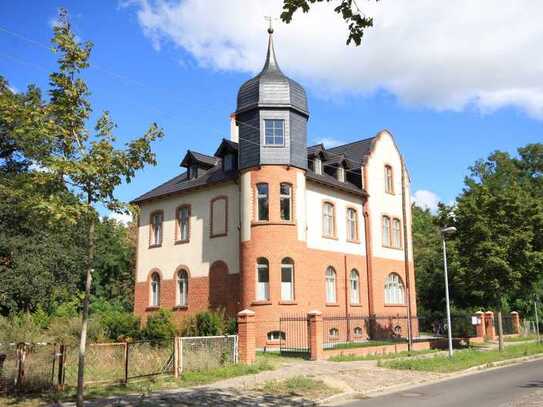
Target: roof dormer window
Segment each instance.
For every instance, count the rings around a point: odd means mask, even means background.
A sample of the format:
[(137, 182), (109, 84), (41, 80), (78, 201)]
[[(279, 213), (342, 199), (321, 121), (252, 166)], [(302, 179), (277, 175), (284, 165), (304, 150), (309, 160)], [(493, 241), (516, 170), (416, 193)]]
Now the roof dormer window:
[(315, 158), (314, 161), (314, 172), (319, 175), (322, 175), (322, 162), (320, 158)]
[(232, 154), (226, 154), (223, 159), (223, 169), (225, 172), (230, 171), (234, 169), (234, 155)]
[(198, 165), (196, 164), (192, 164), (188, 169), (188, 179), (194, 179), (198, 177)]
[(337, 180), (340, 182), (345, 182), (345, 169), (342, 167), (338, 167), (337, 172)]

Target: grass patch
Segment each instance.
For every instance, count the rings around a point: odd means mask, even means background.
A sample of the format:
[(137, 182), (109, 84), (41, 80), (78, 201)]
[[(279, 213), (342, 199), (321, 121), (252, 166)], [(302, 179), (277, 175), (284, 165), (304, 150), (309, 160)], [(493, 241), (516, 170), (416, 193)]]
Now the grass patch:
[(278, 396), (294, 396), (306, 398), (313, 400), (339, 393), (338, 389), (326, 385), (323, 381), (304, 376), (298, 376), (287, 379), (266, 382), (259, 390), (266, 394)]
[(329, 360), (335, 362), (349, 362), (354, 361), (377, 360), (383, 360), (399, 358), (404, 357), (415, 356), (432, 353), (439, 352), (439, 350), (427, 349), (428, 350), (412, 351), (413, 352), (405, 351), (394, 353), (366, 355), (343, 354), (334, 356), (328, 359)]
[(516, 336), (504, 337), (504, 342), (519, 342), (526, 341), (537, 340), (537, 336), (535, 335), (529, 335), (527, 336)]
[(267, 351), (269, 352), (258, 351), (256, 353), (257, 361), (265, 361), (271, 364), (275, 368), (294, 363), (300, 363), (303, 359), (297, 356), (287, 356), (278, 352), (273, 352)]
[[(114, 385), (92, 386), (88, 387), (85, 392), (86, 399), (93, 399), (130, 394), (148, 394), (155, 391), (166, 389), (180, 388), (211, 383), (222, 380), (246, 375), (255, 374), (260, 372), (274, 369), (275, 367), (269, 360), (259, 357), (255, 364), (249, 365), (237, 364), (214, 369), (189, 372), (185, 372), (180, 378), (176, 379), (172, 376), (168, 375), (151, 377), (138, 381), (130, 381), (125, 385)], [(48, 392), (38, 395), (22, 395), (18, 397), (0, 398), (0, 405), (7, 405), (15, 407), (35, 407), (49, 405), (54, 402), (59, 401), (72, 401), (75, 399), (76, 391), (74, 387), (69, 387), (63, 392)]]
[(497, 350), (483, 351), (472, 350), (474, 349), (456, 351), (451, 359), (446, 356), (439, 355), (429, 358), (392, 360), (383, 363), (381, 366), (396, 369), (405, 369), (448, 373), (463, 370), (480, 365), (490, 365), (494, 362), (520, 357), (543, 353), (543, 344), (530, 343), (530, 344), (507, 346), (502, 353)]
[(399, 341), (388, 340), (376, 341), (355, 342), (343, 343), (334, 344), (331, 347), (324, 350), (341, 349), (364, 348), (368, 347), (381, 346), (392, 345), (400, 343), (404, 343)]

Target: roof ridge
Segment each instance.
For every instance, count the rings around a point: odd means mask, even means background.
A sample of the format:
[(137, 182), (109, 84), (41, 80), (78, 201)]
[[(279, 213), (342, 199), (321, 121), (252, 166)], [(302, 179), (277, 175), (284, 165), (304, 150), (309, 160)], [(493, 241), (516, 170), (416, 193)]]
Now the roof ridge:
[(371, 137), (355, 141), (344, 144), (339, 145), (328, 149), (326, 150), (333, 150), (338, 148), (347, 146), (353, 144), (359, 143), (374, 139), (374, 138), (378, 136), (375, 136)]

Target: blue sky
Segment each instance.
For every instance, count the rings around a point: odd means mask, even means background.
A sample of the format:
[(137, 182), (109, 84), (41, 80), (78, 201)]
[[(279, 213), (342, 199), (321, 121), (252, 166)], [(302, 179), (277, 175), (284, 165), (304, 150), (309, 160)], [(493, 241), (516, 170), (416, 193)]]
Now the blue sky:
[[(84, 75), (92, 92), (94, 112), (109, 110), (118, 125), (118, 140), (123, 142), (142, 134), (153, 120), (165, 129), (166, 138), (154, 145), (159, 165), (140, 172), (132, 183), (118, 188), (118, 197), (130, 200), (178, 173), (178, 166), (187, 148), (213, 154), (221, 137), (229, 137), (229, 114), (234, 110), (237, 90), (263, 64), (266, 48), (264, 11), (278, 16), (280, 3), (275, 1), (271, 10), (251, 6), (236, 12), (237, 26), (219, 10), (212, 16), (197, 9), (202, 7), (193, 1), (174, 3), (136, 1), (121, 4), (111, 1), (34, 1), (0, 3), (0, 72), (15, 90), (22, 90), (32, 82), (46, 90), (49, 72), (55, 68), (55, 56), (47, 49), (57, 8), (65, 5), (69, 10), (75, 31), (80, 38), (93, 41), (92, 68)], [(497, 149), (513, 152), (527, 143), (543, 142), (538, 86), (524, 79), (533, 75), (517, 68), (518, 78), (503, 68), (494, 54), (486, 55), (471, 68), (462, 60), (471, 56), (463, 44), (453, 44), (451, 61), (443, 43), (427, 43), (408, 38), (402, 48), (417, 43), (412, 53), (402, 56), (392, 48), (398, 33), (378, 26), (360, 49), (346, 48), (344, 27), (328, 9), (321, 8), (309, 15), (294, 19), (292, 27), (276, 23), (276, 51), (280, 65), (285, 72), (306, 86), (310, 105), (309, 141), (348, 142), (372, 136), (383, 127), (392, 131), (407, 160), (412, 178), (412, 191), (429, 190), (448, 203), (461, 191), (468, 166)], [(384, 17), (379, 21), (394, 22), (386, 6), (374, 12)], [(314, 35), (323, 31), (323, 27), (331, 27), (324, 42)], [(506, 48), (495, 51), (502, 60), (509, 61)], [(443, 66), (435, 66), (435, 58), (443, 58)], [(250, 30), (251, 35), (237, 34), (241, 30)], [(297, 52), (296, 46), (302, 47), (307, 54)], [(479, 45), (488, 43), (488, 38), (481, 38)], [(191, 19), (182, 23), (188, 12)], [(243, 18), (248, 24), (240, 29)], [(392, 73), (386, 78), (387, 67)], [(236, 8), (237, 0), (229, 8)]]

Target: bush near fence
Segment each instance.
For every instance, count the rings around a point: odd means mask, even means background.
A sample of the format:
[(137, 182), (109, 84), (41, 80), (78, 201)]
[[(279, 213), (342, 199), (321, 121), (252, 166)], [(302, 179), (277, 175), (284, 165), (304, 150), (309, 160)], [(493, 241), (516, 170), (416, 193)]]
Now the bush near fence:
[[(87, 346), (85, 361), (85, 385), (125, 383), (130, 380), (159, 375), (174, 375), (177, 366), (179, 372), (213, 369), (238, 362), (237, 335), (202, 337), (176, 337), (165, 340), (109, 343), (94, 343)], [(78, 366), (78, 347), (53, 344), (0, 344), (0, 354), (5, 354), (6, 358), (0, 376), (0, 393), (29, 392), (36, 392), (50, 389), (76, 386)], [(181, 353), (176, 353), (176, 342), (183, 345), (177, 348)]]

